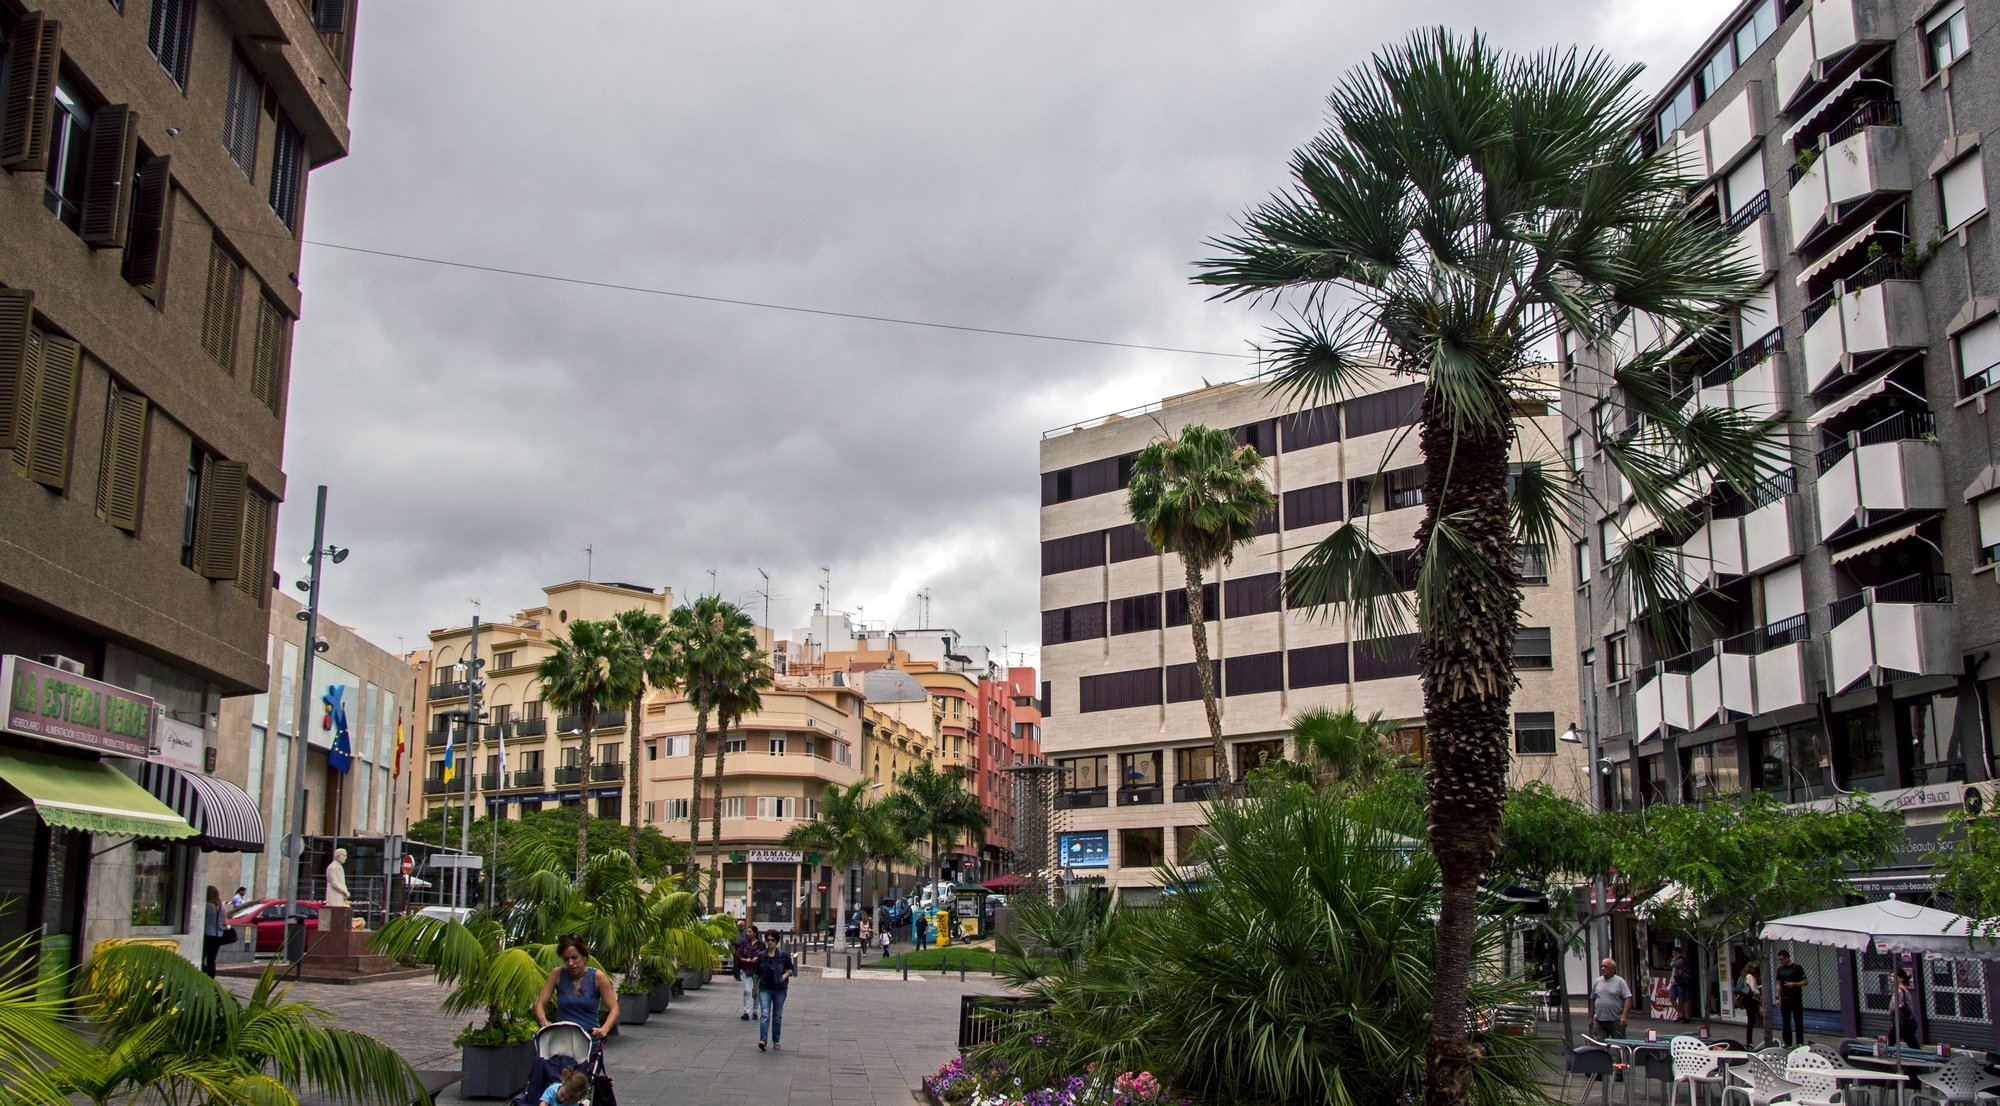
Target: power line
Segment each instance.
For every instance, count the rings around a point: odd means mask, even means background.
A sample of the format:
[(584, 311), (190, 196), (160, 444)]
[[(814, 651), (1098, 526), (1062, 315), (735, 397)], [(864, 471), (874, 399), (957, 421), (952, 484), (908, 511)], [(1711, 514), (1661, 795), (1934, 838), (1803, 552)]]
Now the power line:
[(1254, 359), (1255, 353), (1234, 353), (974, 326), (720, 296), (581, 278), (305, 239), (303, 245), (371, 256), (522, 278), (695, 301), (877, 323), (1102, 347), (1246, 360)]

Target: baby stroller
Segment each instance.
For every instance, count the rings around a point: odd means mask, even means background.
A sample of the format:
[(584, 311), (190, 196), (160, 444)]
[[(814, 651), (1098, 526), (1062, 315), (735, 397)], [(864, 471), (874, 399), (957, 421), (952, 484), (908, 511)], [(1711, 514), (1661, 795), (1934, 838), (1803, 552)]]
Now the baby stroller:
[(601, 1043), (580, 1026), (571, 1022), (555, 1022), (544, 1027), (535, 1035), (536, 1056), (531, 1065), (526, 1087), (512, 1101), (511, 1106), (538, 1106), (545, 1091), (559, 1081), (564, 1071), (573, 1067), (581, 1069), (591, 1079), (592, 1093), (579, 1106), (617, 1106), (611, 1080), (605, 1070)]

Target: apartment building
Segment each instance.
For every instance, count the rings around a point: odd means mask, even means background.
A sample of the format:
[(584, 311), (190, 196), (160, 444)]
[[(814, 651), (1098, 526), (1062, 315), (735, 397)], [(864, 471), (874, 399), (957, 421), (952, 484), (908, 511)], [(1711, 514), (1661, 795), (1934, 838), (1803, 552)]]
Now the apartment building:
[[(0, 443), (0, 641), (12, 707), (0, 725), (0, 809), (36, 813), (0, 820), (0, 940), (38, 934), (38, 959), (52, 972), (73, 966), (102, 938), (142, 933), (197, 944), (202, 885), (237, 878), (238, 858), (209, 850), (250, 847), (211, 831), (210, 810), (195, 798), (222, 749), (217, 723), (222, 698), (265, 689), (276, 508), (286, 493), (281, 461), (307, 172), (346, 154), (355, 3), (305, 0), (5, 0), (0, 6), (0, 197)], [(69, 814), (50, 796), (63, 790), (93, 795), (105, 818)]]
[[(571, 620), (606, 620), (625, 610), (640, 609), (665, 617), (673, 605), (672, 589), (579, 580), (544, 588), (544, 603), (497, 622), (480, 622), (475, 643), (473, 624), (436, 629), (429, 635), (428, 680), (419, 683), (422, 750), (414, 756), (421, 769), (420, 783), (410, 788), (410, 818), (418, 821), (444, 806), (462, 807), (469, 800), (480, 810), (513, 819), (554, 805), (586, 805), (593, 815), (623, 820), (626, 814), (630, 712), (601, 710), (589, 735), (583, 734), (580, 716), (549, 711), (535, 673)], [(473, 691), (479, 691), (481, 718), (468, 719)], [(447, 749), (455, 765), (453, 780), (444, 779)], [(587, 780), (582, 748), (587, 740), (592, 746)]]
[[(1677, 366), (1687, 403), (1784, 414), (1795, 432), (1794, 462), (1759, 489), (1713, 486), (1686, 525), (1664, 527), (1623, 496), (1596, 443), (1627, 430), (1607, 408), (1569, 410), (1569, 450), (1607, 512), (1578, 519), (1591, 539), (1576, 546), (1578, 661), (1612, 774), (1604, 798), (1616, 806), (1699, 801), (1757, 791), (1804, 803), (1865, 790), (1906, 813), (1908, 839), (1896, 869), (1860, 881), (1876, 893), (1926, 897), (1931, 883), (1921, 858), (1939, 839), (1945, 816), (1993, 776), (1992, 702), (2000, 596), (1991, 585), (2000, 548), (2000, 467), (1994, 456), (1993, 388), (2000, 383), (2000, 272), (1981, 134), (2000, 126), (2000, 59), (1981, 37), (2000, 17), (1993, 0), (1745, 0), (1672, 78), (1636, 139), (1694, 177), (1689, 217), (1723, 221), (1766, 283), (1728, 324), (1684, 339)], [(1885, 1032), (1889, 956), (1798, 949), (1810, 977), (1807, 1022), (1819, 1032)], [(1678, 549), (1701, 616), (1659, 632), (1634, 616), (1628, 589), (1592, 570), (1630, 541)], [(1926, 1038), (1994, 1045), (1989, 1003), (2000, 987), (1994, 967), (1933, 959), (1916, 972), (1925, 997)], [(1637, 350), (1680, 341), (1636, 313), (1619, 319), (1612, 339), (1574, 354), (1575, 386), (1586, 395), (1606, 392), (1605, 369)], [(1658, 970), (1676, 935), (1620, 928), (1627, 970)], [(1706, 979), (1732, 978), (1746, 949), (1700, 965)]]
[[(1415, 634), (1378, 642), (1361, 641), (1346, 618), (1286, 609), (1280, 575), (1344, 518), (1361, 518), (1412, 587), (1408, 550), (1421, 515), (1421, 460), (1414, 436), (1395, 432), (1414, 422), (1422, 385), (1384, 378), (1377, 388), (1339, 403), (1303, 410), (1255, 381), (1212, 386), (1044, 435), (1041, 445), (1042, 754), (1061, 771), (1055, 814), (1058, 862), (1074, 882), (1101, 882), (1137, 902), (1157, 892), (1159, 865), (1186, 862), (1207, 801), (1271, 758), (1288, 755), (1288, 720), (1312, 707), (1346, 707), (1400, 721), (1399, 750), (1421, 760), (1424, 746)], [(1180, 559), (1156, 554), (1129, 517), (1124, 491), (1138, 450), (1189, 423), (1226, 428), (1268, 458), (1265, 477), (1280, 505), (1228, 566), (1207, 580), (1203, 606), (1231, 763), (1215, 764), (1195, 667)], [(1541, 779), (1566, 792), (1584, 793), (1584, 757), (1557, 734), (1577, 716), (1576, 658), (1553, 644), (1572, 639), (1569, 565), (1532, 548), (1521, 559), (1527, 590), (1515, 655), (1521, 682), (1515, 695), (1514, 780)], [(1529, 443), (1558, 440), (1561, 419), (1552, 408), (1521, 435)]]

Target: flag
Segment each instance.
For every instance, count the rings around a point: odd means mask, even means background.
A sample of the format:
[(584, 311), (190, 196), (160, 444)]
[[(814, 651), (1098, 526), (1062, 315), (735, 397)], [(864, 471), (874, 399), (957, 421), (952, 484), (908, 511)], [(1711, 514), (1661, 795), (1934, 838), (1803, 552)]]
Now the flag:
[(443, 782), (449, 784), (455, 775), (454, 748), (455, 730), (447, 723), (447, 744), (445, 748), (442, 771)]
[(400, 777), (405, 746), (405, 737), (402, 713), (399, 709), (396, 725), (395, 736), (395, 746), (392, 779)]
[(323, 699), (325, 710), (323, 727), (332, 730), (333, 736), (328, 751), (328, 761), (330, 766), (343, 773), (350, 771), (353, 762), (350, 732), (344, 706), (344, 685), (330, 685)]
[(498, 760), (496, 782), (499, 788), (505, 788), (507, 779), (507, 767), (505, 743), (505, 734), (509, 724), (503, 723), (495, 727), (498, 740)]

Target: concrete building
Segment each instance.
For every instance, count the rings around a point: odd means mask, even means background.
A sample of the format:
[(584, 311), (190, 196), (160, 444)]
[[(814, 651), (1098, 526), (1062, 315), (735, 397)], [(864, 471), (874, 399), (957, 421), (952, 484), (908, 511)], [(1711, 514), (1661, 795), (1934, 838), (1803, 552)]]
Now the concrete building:
[[(54, 972), (85, 958), (98, 939), (137, 933), (198, 943), (201, 892), (218, 860), (221, 880), (236, 880), (237, 858), (202, 851), (209, 813), (189, 797), (220, 752), (220, 700), (264, 689), (276, 511), (286, 492), (282, 465), (291, 326), (302, 306), (297, 280), (307, 171), (345, 155), (355, 4), (285, 0), (207, 3), (196, 0), (44, 0), (1, 5), (0, 220), (0, 441), (10, 460), (0, 477), (0, 653), (9, 657), (10, 703), (0, 747), (0, 812), (38, 811), (0, 820), (0, 940), (38, 934), (40, 961)], [(145, 775), (183, 818), (179, 826), (132, 819), (65, 814), (49, 789), (71, 789), (123, 810), (129, 795), (113, 777), (134, 781)], [(57, 726), (29, 717), (44, 708), (72, 711)]]
[[(1626, 430), (1609, 408), (1569, 410), (1569, 449), (1603, 507), (1578, 522), (1593, 537), (1572, 552), (1586, 576), (1577, 594), (1578, 658), (1605, 753), (1616, 765), (1604, 798), (1615, 806), (1706, 800), (1759, 790), (1798, 803), (1866, 790), (1909, 816), (1904, 867), (1861, 881), (1879, 893), (1928, 894), (1922, 855), (1937, 841), (1944, 816), (1991, 777), (2000, 597), (1989, 585), (2000, 548), (2000, 482), (1991, 389), (2000, 384), (2000, 269), (1981, 134), (2000, 127), (2000, 60), (1979, 38), (2000, 14), (1989, 0), (1745, 0), (1672, 78), (1638, 139), (1698, 180), (1689, 215), (1725, 222), (1766, 284), (1727, 325), (1689, 339), (1679, 359), (1687, 402), (1785, 414), (1797, 427), (1794, 463), (1761, 489), (1711, 488), (1688, 526), (1664, 528), (1624, 497), (1595, 443)], [(1890, 956), (1799, 949), (1810, 976), (1807, 1021), (1817, 1032), (1884, 1032)], [(1660, 635), (1634, 618), (1627, 590), (1591, 569), (1626, 541), (1654, 542), (1681, 551), (1703, 618)], [(1925, 994), (1926, 1038), (1994, 1046), (1990, 1001), (2000, 987), (1994, 967), (1934, 960), (1915, 973)], [(1627, 314), (1607, 343), (1574, 353), (1574, 386), (1586, 396), (1606, 392), (1605, 367), (1667, 339), (1647, 316)], [(1662, 969), (1675, 935), (1621, 928), (1616, 950), (1636, 979)], [(1710, 1003), (1725, 1004), (1743, 949), (1701, 966)]]
[[(1358, 642), (1347, 620), (1285, 609), (1280, 576), (1343, 518), (1365, 516), (1379, 546), (1407, 550), (1421, 516), (1421, 462), (1414, 437), (1392, 432), (1412, 422), (1420, 386), (1385, 379), (1379, 389), (1324, 408), (1301, 410), (1254, 382), (1217, 385), (1045, 435), (1041, 445), (1042, 753), (1061, 773), (1055, 814), (1058, 862), (1078, 882), (1100, 882), (1137, 901), (1155, 893), (1158, 865), (1182, 862), (1204, 817), (1203, 802), (1271, 757), (1287, 755), (1287, 722), (1308, 707), (1348, 707), (1405, 722), (1398, 739), (1402, 752), (1421, 760), (1424, 748), (1414, 634), (1381, 643)], [(1215, 765), (1193, 659), (1180, 558), (1156, 554), (1129, 518), (1124, 490), (1135, 453), (1164, 433), (1194, 422), (1229, 429), (1269, 459), (1265, 475), (1280, 508), (1206, 585), (1210, 644), (1232, 764)], [(1582, 793), (1583, 756), (1556, 736), (1577, 714), (1576, 658), (1552, 644), (1572, 639), (1569, 566), (1533, 549), (1522, 557), (1527, 592), (1516, 650), (1521, 685), (1515, 696), (1515, 780), (1543, 779), (1560, 790)], [(1560, 418), (1550, 410), (1523, 442), (1559, 440)]]
[[(270, 839), (278, 842), (290, 829), (299, 801), (305, 802), (307, 847), (302, 859), (300, 897), (319, 899), (334, 837), (349, 849), (349, 882), (356, 901), (387, 901), (379, 894), (383, 838), (403, 828), (407, 793), (417, 778), (414, 760), (421, 753), (419, 715), (413, 710), (416, 674), (403, 656), (383, 649), (322, 613), (318, 629), (328, 648), (315, 659), (312, 688), (304, 696), (308, 713), (303, 749), (308, 758), (303, 795), (292, 794), (293, 758), (298, 752), (301, 658), (306, 645), (301, 603), (279, 590), (270, 596), (267, 647), (272, 680), (268, 691), (222, 699), (215, 775), (244, 789), (268, 819)], [(210, 858), (210, 879), (226, 894), (241, 884), (252, 898), (280, 896), (285, 861), (280, 849), (241, 854), (233, 869)], [(330, 757), (337, 731), (328, 701), (337, 696), (347, 721), (349, 768), (339, 771)], [(395, 775), (397, 726), (402, 725), (408, 742), (402, 776)]]

